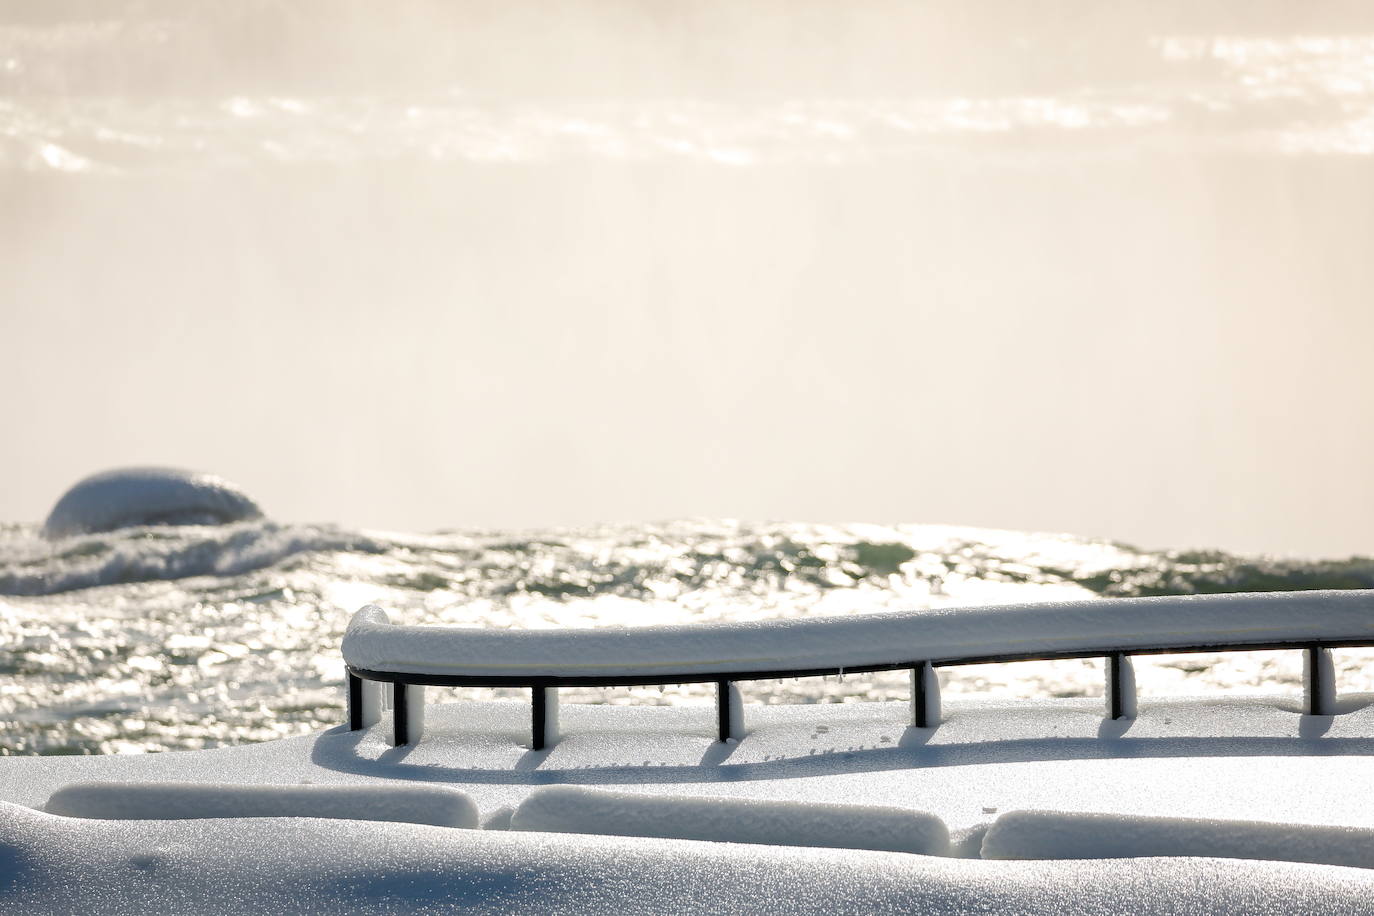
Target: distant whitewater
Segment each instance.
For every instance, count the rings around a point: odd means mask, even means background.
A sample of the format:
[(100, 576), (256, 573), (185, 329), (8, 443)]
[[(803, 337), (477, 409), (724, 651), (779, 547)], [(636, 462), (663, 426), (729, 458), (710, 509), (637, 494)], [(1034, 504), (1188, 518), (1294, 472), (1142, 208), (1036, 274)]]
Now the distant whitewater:
[[(706, 520), (529, 531), (456, 531), (431, 534), (384, 533), (259, 519), (215, 526), (146, 526), (53, 540), (36, 525), (0, 525), (0, 667), (7, 683), (0, 697), (0, 754), (104, 753), (188, 749), (271, 739), (338, 724), (342, 714), (340, 638), (350, 614), (369, 601), (387, 607), (396, 622), (498, 627), (637, 626), (712, 620), (862, 613), (887, 609), (1199, 592), (1374, 587), (1374, 559), (1310, 562), (1257, 559), (1212, 552), (1156, 552), (1067, 536), (932, 526), (824, 525)], [(1199, 693), (1220, 687), (1296, 692), (1302, 669), (1295, 652), (1141, 659), (1142, 688), (1153, 694)], [(999, 690), (1015, 695), (1082, 696), (1102, 691), (1099, 659), (946, 670), (948, 694)], [(903, 675), (849, 677), (839, 684), (805, 680), (744, 684), (746, 702), (838, 702), (906, 696)], [(708, 685), (566, 690), (568, 702), (708, 703)], [(1354, 650), (1336, 655), (1343, 689), (1374, 690), (1374, 669)], [(435, 699), (523, 695), (521, 691), (436, 691)]]

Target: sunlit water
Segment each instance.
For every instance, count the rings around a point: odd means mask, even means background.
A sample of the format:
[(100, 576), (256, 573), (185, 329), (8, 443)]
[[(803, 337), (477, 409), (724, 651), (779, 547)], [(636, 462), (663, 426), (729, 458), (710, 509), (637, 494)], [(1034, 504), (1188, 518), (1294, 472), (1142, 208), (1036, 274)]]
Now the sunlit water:
[[(895, 609), (1195, 591), (1374, 586), (1374, 561), (1307, 563), (1250, 560), (1221, 554), (1161, 554), (1071, 537), (926, 526), (743, 524), (721, 520), (515, 532), (464, 532), (412, 535), (259, 522), (220, 527), (144, 528), (49, 542), (28, 525), (0, 530), (0, 753), (126, 752), (203, 747), (262, 740), (336, 725), (342, 714), (341, 632), (357, 607), (373, 601), (389, 609), (397, 622), (520, 628), (657, 624), (862, 613)], [(1261, 690), (1299, 694), (1300, 652), (1140, 659), (1142, 695)], [(947, 669), (941, 675), (951, 695), (992, 691), (1011, 697), (1101, 695), (1103, 678), (1100, 659)], [(748, 702), (836, 702), (905, 697), (908, 683), (899, 673), (744, 684)], [(665, 688), (567, 689), (569, 702), (710, 703), (709, 684)], [(1337, 652), (1341, 690), (1374, 690), (1373, 653)], [(522, 696), (522, 691), (454, 690), (430, 698)]]

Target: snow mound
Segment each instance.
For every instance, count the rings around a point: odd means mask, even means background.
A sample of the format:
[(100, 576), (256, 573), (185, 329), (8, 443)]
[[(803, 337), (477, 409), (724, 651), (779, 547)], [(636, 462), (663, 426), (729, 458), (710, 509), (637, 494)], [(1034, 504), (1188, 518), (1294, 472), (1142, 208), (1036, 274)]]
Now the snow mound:
[(170, 820), (220, 818), (293, 817), (398, 822), (445, 827), (472, 828), (479, 827), (478, 807), (464, 791), (444, 786), (408, 785), (256, 785), (155, 782), (91, 781), (67, 785), (52, 794), (44, 808), (47, 813), (69, 817), (112, 820)]
[(52, 509), (43, 527), (44, 536), (52, 538), (111, 531), (119, 528), (145, 525), (216, 524), (259, 518), (264, 514), (253, 500), (235, 485), (214, 475), (168, 468), (128, 468), (107, 471), (87, 477), (71, 487)]
[(1028, 916), (1083, 914), (1245, 913), (1265, 916), (1367, 912), (1374, 893), (1374, 873), (1326, 866), (1209, 859), (1143, 859), (1120, 862), (985, 862), (866, 851), (730, 845), (673, 840), (453, 830), (408, 824), (285, 818), (200, 821), (109, 821), (66, 819), (0, 803), (0, 911), (31, 914), (110, 913), (566, 913), (570, 914), (677, 913), (929, 913), (1014, 912)]
[(743, 798), (670, 796), (595, 790), (569, 786), (553, 786), (536, 790), (516, 809), (510, 820), (510, 830), (648, 837), (754, 844), (839, 848), (940, 855), (949, 854), (949, 833), (940, 818), (923, 812), (863, 805), (827, 804)]
[(982, 857), (990, 859), (1092, 859), (1165, 856), (1207, 856), (1374, 868), (1374, 829), (1282, 823), (1020, 810), (1002, 815), (992, 824), (983, 840)]
[(510, 630), (391, 625), (384, 610), (371, 604), (356, 613), (343, 636), (342, 651), (346, 662), (356, 668), (379, 671), (501, 677), (743, 673), (751, 671), (803, 670), (927, 661), (985, 659), (1097, 651), (1336, 640), (1374, 642), (1374, 590), (1176, 596), (894, 612), (866, 615), (748, 621), (661, 627)]

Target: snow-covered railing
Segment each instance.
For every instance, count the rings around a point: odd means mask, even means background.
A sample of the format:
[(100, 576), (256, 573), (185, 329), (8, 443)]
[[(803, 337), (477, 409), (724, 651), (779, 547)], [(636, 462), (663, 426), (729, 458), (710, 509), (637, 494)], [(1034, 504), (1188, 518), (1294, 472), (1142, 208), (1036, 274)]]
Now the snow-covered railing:
[(926, 728), (940, 721), (940, 700), (934, 668), (968, 664), (1091, 657), (1107, 658), (1106, 714), (1113, 719), (1134, 717), (1137, 703), (1131, 655), (1264, 649), (1304, 650), (1306, 707), (1310, 715), (1334, 714), (1335, 687), (1330, 648), (1374, 645), (1374, 589), (1161, 597), (895, 612), (860, 616), (770, 620), (636, 628), (501, 630), (392, 625), (382, 609), (370, 605), (356, 612), (341, 645), (348, 673), (349, 728), (361, 729), (381, 720), (381, 684), (392, 683), (395, 745), (408, 744), (422, 735), (424, 686), (519, 686), (533, 690), (533, 748), (542, 750), (557, 734), (557, 688), (567, 686), (620, 686), (717, 682), (718, 733), (722, 741), (741, 734), (742, 707), (735, 681), (911, 669), (912, 675), (912, 723)]

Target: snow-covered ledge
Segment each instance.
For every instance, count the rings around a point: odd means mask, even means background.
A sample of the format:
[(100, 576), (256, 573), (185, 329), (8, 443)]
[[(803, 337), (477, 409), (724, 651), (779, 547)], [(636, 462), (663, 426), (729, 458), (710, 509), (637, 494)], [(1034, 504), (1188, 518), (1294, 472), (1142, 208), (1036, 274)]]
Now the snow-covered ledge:
[(921, 728), (939, 724), (939, 702), (934, 667), (987, 662), (1101, 656), (1108, 658), (1107, 715), (1129, 719), (1136, 710), (1132, 654), (1266, 648), (1305, 649), (1308, 713), (1329, 716), (1334, 710), (1333, 646), (1374, 645), (1374, 589), (1116, 599), (656, 627), (529, 630), (504, 630), (392, 625), (383, 609), (370, 605), (356, 612), (341, 645), (349, 673), (350, 727), (362, 728), (380, 721), (380, 684), (392, 683), (396, 744), (418, 740), (422, 723), (423, 685), (524, 686), (535, 690), (534, 748), (541, 748), (557, 734), (557, 686), (718, 682), (720, 739), (738, 737), (741, 725), (734, 681), (903, 669), (913, 670), (913, 724)]

